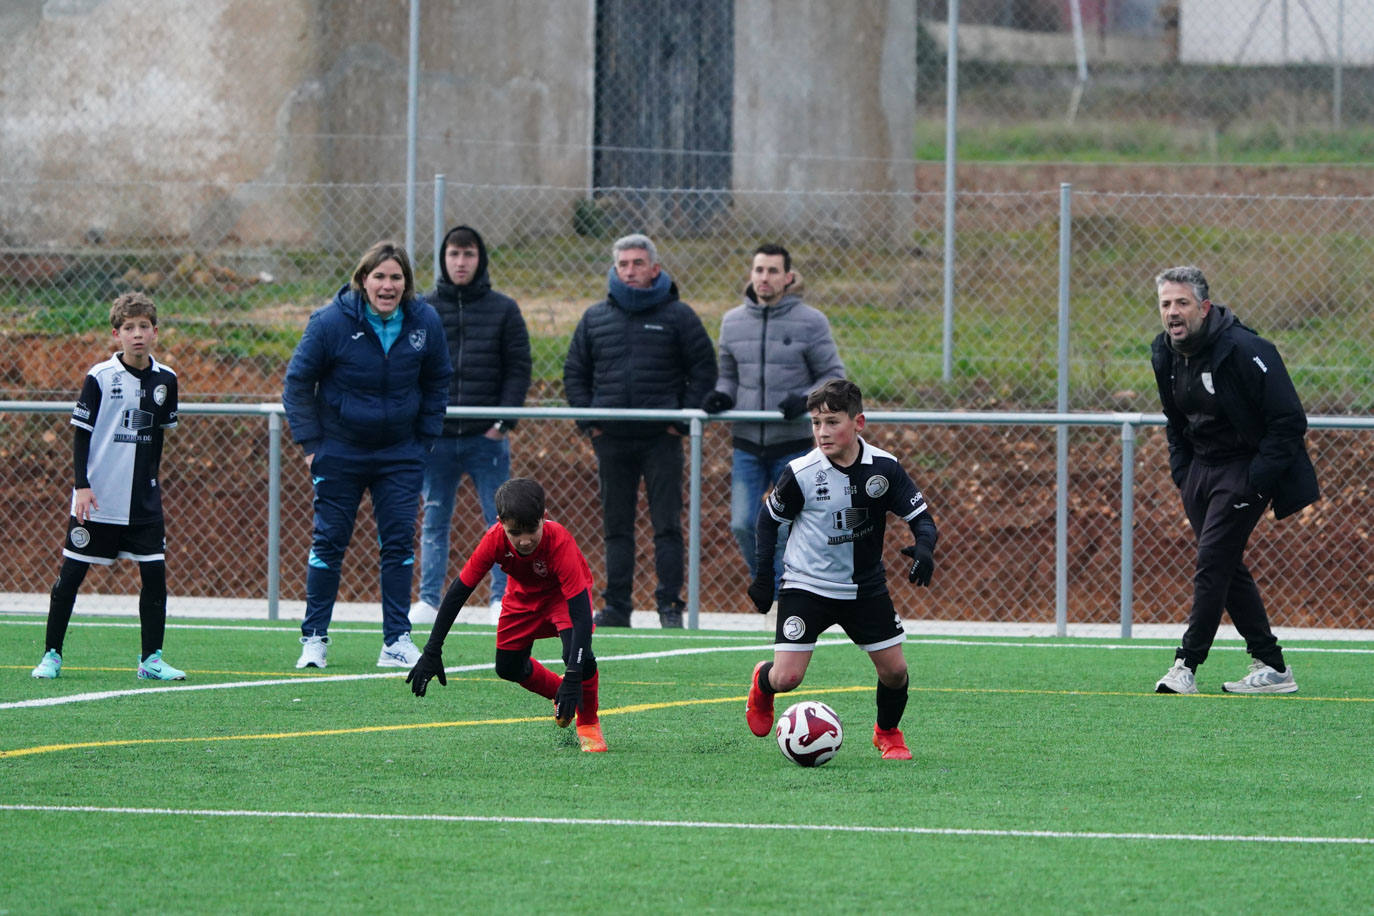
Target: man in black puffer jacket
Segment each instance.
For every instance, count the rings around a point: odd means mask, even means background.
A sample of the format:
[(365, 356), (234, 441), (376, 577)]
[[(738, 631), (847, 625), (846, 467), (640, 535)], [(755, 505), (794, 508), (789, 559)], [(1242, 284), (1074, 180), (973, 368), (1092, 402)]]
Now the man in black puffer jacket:
[(1253, 660), (1250, 672), (1239, 680), (1223, 683), (1223, 691), (1238, 693), (1292, 693), (1299, 689), (1275, 637), (1256, 583), (1243, 561), (1246, 542), (1269, 504), (1277, 520), (1296, 513), (1318, 499), (1318, 481), (1305, 445), (1306, 415), (1283, 361), (1273, 344), (1240, 323), (1228, 308), (1210, 301), (1206, 278), (1197, 267), (1175, 267), (1155, 278), (1163, 329), (1152, 344), (1152, 365), (1167, 424), (1170, 470), (1196, 538), (1192, 607), (1173, 667), (1156, 684), (1157, 693), (1197, 693), (1195, 670), (1207, 658), (1224, 609), (1243, 638)]
[[(482, 237), (470, 226), (460, 225), (447, 232), (442, 248), (441, 275), (434, 290), (425, 297), (441, 318), (454, 371), (449, 387), (449, 406), (522, 407), (531, 383), (532, 356), (527, 328), (516, 301), (492, 289), (488, 274), (488, 253)], [(419, 602), (410, 609), (411, 623), (433, 623), (444, 589), (449, 557), (449, 535), (457, 490), (465, 474), (471, 478), (486, 525), (496, 524), (495, 492), (510, 476), (510, 448), (507, 434), (515, 425), (515, 419), (501, 417), (498, 409), (488, 418), (445, 418), (442, 435), (427, 460), (422, 490), (423, 508)], [(493, 567), (490, 588), (490, 622), (496, 622), (507, 579), (499, 567)]]
[[(661, 268), (653, 241), (639, 234), (623, 237), (613, 244), (613, 264), (608, 275), (608, 298), (588, 308), (576, 327), (563, 370), (567, 399), (573, 407), (660, 409), (697, 408), (717, 381), (715, 350), (700, 319), (691, 307), (679, 300), (677, 287)], [(683, 542), (682, 521), (683, 429), (637, 421), (578, 421), (590, 436), (598, 461), (606, 561), (605, 608), (593, 618), (598, 626), (630, 626), (635, 560), (634, 533), (639, 480), (644, 479), (653, 530), (657, 584), (655, 598), (662, 627), (682, 627)]]

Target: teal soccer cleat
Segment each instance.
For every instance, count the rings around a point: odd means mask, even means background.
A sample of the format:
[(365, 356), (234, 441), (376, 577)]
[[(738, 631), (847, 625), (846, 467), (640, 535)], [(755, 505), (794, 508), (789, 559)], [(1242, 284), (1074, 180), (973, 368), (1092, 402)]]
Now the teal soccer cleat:
[(49, 648), (38, 665), (31, 672), (32, 677), (38, 679), (54, 679), (60, 676), (62, 661), (61, 655), (55, 650)]
[(138, 663), (137, 679), (168, 680), (186, 680), (185, 672), (175, 668), (163, 660), (160, 649)]

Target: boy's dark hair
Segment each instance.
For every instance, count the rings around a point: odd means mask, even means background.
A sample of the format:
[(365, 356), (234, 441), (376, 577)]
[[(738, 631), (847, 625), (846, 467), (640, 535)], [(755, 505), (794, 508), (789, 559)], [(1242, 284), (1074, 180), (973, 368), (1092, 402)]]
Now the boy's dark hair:
[(783, 269), (785, 273), (791, 270), (791, 262), (790, 255), (787, 249), (780, 244), (770, 243), (766, 243), (759, 246), (754, 250), (753, 255), (756, 256), (760, 254), (768, 256), (782, 256), (783, 260)]
[(503, 483), (497, 490), (494, 496), (498, 519), (503, 522), (511, 522), (520, 530), (533, 529), (545, 515), (545, 491), (538, 482), (530, 478), (512, 478)]
[(859, 386), (850, 380), (837, 378), (828, 380), (811, 392), (806, 401), (807, 411), (822, 410), (845, 413), (852, 418), (863, 412), (862, 394)]
[(449, 247), (460, 248), (477, 248), (480, 252), (481, 246), (477, 232), (466, 226), (457, 226), (449, 231), (445, 237), (441, 251), (446, 251)]
[(131, 318), (148, 317), (151, 323), (155, 328), (158, 324), (156, 307), (150, 297), (143, 293), (134, 291), (122, 294), (116, 298), (112, 304), (109, 315), (110, 322), (113, 329), (119, 329), (123, 323)]
[(408, 303), (415, 298), (415, 286), (413, 273), (409, 258), (405, 249), (399, 242), (384, 240), (373, 244), (363, 255), (353, 273), (350, 286), (353, 290), (360, 293), (364, 291), (364, 280), (377, 266), (389, 259), (395, 259), (401, 268), (404, 279), (405, 286), (401, 299), (403, 303)]

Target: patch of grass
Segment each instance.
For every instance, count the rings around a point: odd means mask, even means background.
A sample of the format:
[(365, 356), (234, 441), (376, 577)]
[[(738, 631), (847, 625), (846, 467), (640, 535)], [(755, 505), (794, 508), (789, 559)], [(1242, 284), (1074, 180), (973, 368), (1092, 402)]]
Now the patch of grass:
[[(115, 908), (157, 886), (160, 898), (188, 910), (333, 912), (391, 908), (395, 886), (501, 911), (767, 911), (872, 907), (938, 912), (1230, 910), (1261, 886), (1266, 909), (1355, 913), (1374, 907), (1371, 765), (1366, 751), (1371, 643), (1285, 645), (1303, 689), (1296, 697), (1241, 697), (1219, 694), (1218, 682), (1245, 670), (1240, 645), (1222, 642), (1200, 674), (1201, 696), (1162, 697), (1151, 688), (1172, 657), (1171, 643), (1035, 639), (911, 639), (904, 648), (914, 678), (903, 724), (915, 761), (881, 761), (868, 742), (874, 714), (872, 666), (842, 637), (822, 640), (802, 688), (778, 702), (819, 697), (839, 711), (847, 736), (834, 762), (813, 771), (793, 766), (743, 726), (744, 685), (752, 664), (772, 651), (765, 633), (596, 634), (607, 754), (581, 754), (569, 732), (555, 728), (547, 701), (493, 675), (493, 628), (459, 625), (445, 645), (450, 683), (417, 700), (397, 673), (376, 670), (377, 626), (335, 626), (327, 671), (297, 672), (294, 625), (261, 621), (170, 623), (167, 659), (189, 671), (185, 686), (136, 682), (130, 660), (139, 638), (132, 622), (78, 617), (68, 637), (62, 678), (42, 683), (26, 675), (41, 653), (41, 619), (0, 618), (0, 643), (10, 671), (0, 683), (0, 825), (17, 868), (0, 871), (0, 908), (19, 911), (40, 897), (55, 911)], [(81, 836), (81, 856), (52, 856), (53, 836)], [(548, 639), (534, 653), (560, 672)], [(590, 869), (571, 863), (593, 855), (615, 866)], [(769, 880), (795, 871), (808, 862), (804, 881)], [(425, 850), (454, 850), (438, 869)], [(10, 704), (54, 698), (70, 703), (27, 707)]]

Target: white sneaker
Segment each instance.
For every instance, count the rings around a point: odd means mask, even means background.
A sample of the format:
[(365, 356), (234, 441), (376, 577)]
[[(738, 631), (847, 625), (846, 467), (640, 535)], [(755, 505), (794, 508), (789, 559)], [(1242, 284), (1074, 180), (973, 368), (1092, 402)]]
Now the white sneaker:
[(313, 667), (323, 669), (327, 667), (327, 647), (331, 639), (326, 635), (314, 635), (312, 636), (301, 636), (300, 641), (303, 647), (301, 654), (295, 666), (298, 669)]
[(408, 613), (409, 619), (412, 624), (432, 624), (437, 620), (438, 607), (425, 601), (421, 601), (411, 604)]
[(496, 599), (490, 602), (488, 609), (489, 615), (489, 623), (496, 624), (499, 620), (502, 609), (502, 599)]
[(403, 633), (392, 644), (383, 646), (378, 658), (377, 667), (413, 668), (421, 657), (421, 652), (414, 644), (409, 633)]
[(1261, 661), (1257, 660), (1251, 664), (1248, 674), (1242, 680), (1223, 683), (1223, 691), (1231, 693), (1251, 694), (1272, 693), (1295, 693), (1298, 689), (1290, 665), (1282, 673)]
[(1169, 671), (1156, 683), (1155, 692), (1159, 693), (1180, 694), (1197, 694), (1197, 690), (1194, 673), (1182, 659), (1177, 659)]

